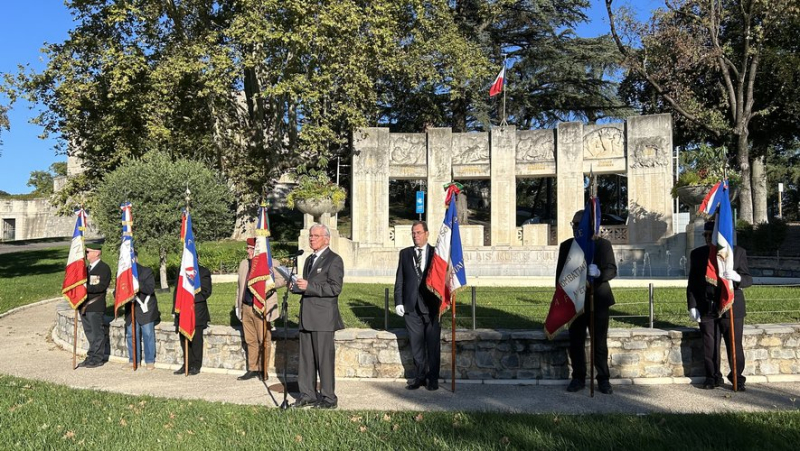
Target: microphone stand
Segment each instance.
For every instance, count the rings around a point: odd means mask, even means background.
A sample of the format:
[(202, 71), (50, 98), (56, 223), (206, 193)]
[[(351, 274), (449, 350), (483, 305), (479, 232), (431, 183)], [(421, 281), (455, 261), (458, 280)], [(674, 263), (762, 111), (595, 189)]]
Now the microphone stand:
[(283, 401), (280, 407), (281, 410), (285, 410), (289, 408), (288, 399), (288, 378), (287, 374), (288, 368), (288, 326), (287, 322), (288, 316), (288, 298), (292, 282), (291, 278), (292, 275), (296, 274), (297, 266), (297, 255), (292, 256), (293, 263), (290, 275), (290, 280), (286, 281), (286, 289), (284, 293), (281, 306), (283, 322), (283, 355), (284, 361), (283, 376), (284, 382)]

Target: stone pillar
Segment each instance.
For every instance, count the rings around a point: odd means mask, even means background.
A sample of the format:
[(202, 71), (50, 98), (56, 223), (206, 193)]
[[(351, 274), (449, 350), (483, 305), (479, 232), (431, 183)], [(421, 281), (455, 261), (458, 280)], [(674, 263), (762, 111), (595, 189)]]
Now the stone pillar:
[(673, 185), (672, 144), (672, 128), (671, 117), (668, 113), (659, 115), (637, 116), (627, 118), (627, 162), (628, 184), (628, 238), (630, 244), (654, 243), (673, 234), (673, 199), (669, 191)]
[(514, 245), (517, 241), (516, 218), (516, 126), (506, 126), (492, 128), (490, 136), (491, 218), (491, 245)]
[(434, 246), (446, 212), (445, 199), (445, 192), (443, 185), (452, 181), (452, 130), (448, 128), (427, 128), (427, 148), (428, 170), (427, 182), (428, 190), (426, 204), (426, 213), (425, 217), (430, 230), (429, 241)]
[(559, 243), (573, 236), (570, 221), (577, 210), (584, 208), (584, 185), (583, 162), (584, 158), (583, 145), (583, 123), (574, 122), (558, 123), (557, 131), (556, 154), (557, 200), (557, 239)]
[(351, 203), (352, 231), (352, 240), (362, 246), (389, 246), (389, 200), (388, 196), (389, 182), (389, 128), (364, 128), (354, 131), (354, 153), (352, 167)]

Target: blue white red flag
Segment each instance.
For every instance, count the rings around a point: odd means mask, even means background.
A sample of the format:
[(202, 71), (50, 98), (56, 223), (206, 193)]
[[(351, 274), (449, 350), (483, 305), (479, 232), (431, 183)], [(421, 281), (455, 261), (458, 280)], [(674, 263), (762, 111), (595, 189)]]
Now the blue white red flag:
[(721, 294), (719, 305), (719, 315), (730, 309), (734, 301), (734, 291), (733, 282), (722, 277), (726, 272), (731, 273), (734, 269), (734, 225), (729, 193), (730, 188), (727, 179), (715, 185), (705, 198), (698, 211), (710, 216), (717, 215), (714, 226), (706, 271), (706, 281), (711, 284), (720, 288)]
[(587, 203), (583, 214), (576, 230), (576, 235), (571, 243), (565, 263), (557, 279), (556, 290), (552, 299), (550, 309), (546, 318), (544, 328), (546, 336), (551, 339), (557, 335), (559, 331), (568, 326), (576, 317), (584, 312), (586, 290), (593, 281), (588, 274), (588, 265), (593, 262), (595, 246), (594, 239), (599, 236), (600, 216), (600, 208), (599, 199), (591, 197)]
[(122, 229), (122, 238), (119, 255), (115, 292), (115, 298), (114, 309), (116, 318), (119, 307), (131, 301), (139, 291), (138, 270), (136, 264), (132, 227), (133, 227), (132, 210), (132, 206), (130, 202), (123, 202), (120, 207), (122, 211), (121, 219)]
[(275, 284), (272, 272), (273, 267), (271, 253), (269, 224), (266, 204), (262, 202), (258, 212), (258, 220), (255, 235), (255, 249), (248, 278), (248, 288), (253, 296), (253, 307), (263, 315), (265, 311), (267, 300), (275, 291)]
[(195, 296), (201, 289), (201, 282), (195, 241), (192, 228), (191, 216), (187, 210), (182, 213), (181, 236), (183, 247), (181, 263), (176, 289), (175, 310), (179, 315), (179, 332), (185, 336), (188, 340), (192, 341), (196, 329)]
[(451, 305), (457, 292), (465, 287), (467, 283), (463, 253), (457, 216), (456, 197), (460, 191), (458, 183), (451, 183), (446, 186), (447, 193), (445, 202), (448, 207), (437, 241), (429, 272), (426, 278), (426, 285), (430, 291), (436, 295), (441, 301), (439, 312), (440, 317)]
[(87, 297), (87, 288), (86, 284), (88, 276), (85, 248), (84, 237), (86, 226), (86, 215), (85, 210), (81, 208), (76, 212), (77, 218), (71, 243), (69, 256), (65, 271), (65, 277), (62, 286), (62, 293), (66, 300), (68, 300), (73, 309), (77, 309)]

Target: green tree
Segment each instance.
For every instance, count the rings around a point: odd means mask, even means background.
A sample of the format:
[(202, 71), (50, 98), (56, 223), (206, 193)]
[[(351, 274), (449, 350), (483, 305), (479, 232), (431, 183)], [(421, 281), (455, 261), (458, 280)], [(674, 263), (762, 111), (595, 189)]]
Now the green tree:
[(624, 10), (619, 16), (612, 9), (613, 0), (606, 0), (612, 35), (625, 59), (625, 64), (632, 79), (629, 84), (645, 94), (638, 96), (653, 108), (672, 111), (678, 125), (686, 136), (692, 136), (695, 142), (709, 141), (735, 149), (735, 162), (742, 175), (739, 217), (749, 223), (766, 222), (766, 175), (763, 154), (768, 145), (761, 145), (761, 150), (753, 151), (755, 120), (774, 111), (773, 95), (763, 87), (770, 77), (764, 63), (770, 56), (785, 53), (782, 43), (788, 35), (794, 36), (800, 6), (793, 0), (764, 0), (707, 2), (696, 0), (678, 0), (666, 2), (667, 10), (659, 10), (649, 24), (636, 23)]
[(67, 162), (56, 162), (50, 165), (48, 172), (39, 170), (31, 172), (27, 185), (35, 189), (30, 193), (39, 196), (50, 196), (53, 192), (54, 188), (53, 183), (56, 176), (67, 176)]
[(211, 241), (229, 236), (233, 225), (232, 205), (233, 197), (227, 183), (216, 173), (198, 162), (181, 159), (173, 160), (163, 152), (154, 151), (146, 154), (142, 158), (125, 160), (117, 169), (109, 173), (97, 188), (96, 195), (90, 205), (94, 221), (110, 246), (118, 246), (121, 239), (120, 204), (127, 201), (132, 204), (134, 242), (137, 248), (149, 248), (160, 255), (160, 275), (162, 288), (167, 288), (166, 271), (167, 253), (181, 249), (180, 235), (181, 211), (185, 204), (185, 198), (187, 187), (191, 192), (190, 208), (196, 240), (201, 241)]

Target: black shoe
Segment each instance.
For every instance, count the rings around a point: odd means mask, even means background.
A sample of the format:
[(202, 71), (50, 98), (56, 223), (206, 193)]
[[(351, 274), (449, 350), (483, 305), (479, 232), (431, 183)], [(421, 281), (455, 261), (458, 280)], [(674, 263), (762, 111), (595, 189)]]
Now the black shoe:
[(714, 387), (720, 387), (724, 385), (724, 380), (722, 377), (718, 377), (714, 379)]
[(190, 368), (187, 374), (191, 376), (200, 374), (200, 368)]
[(176, 375), (184, 375), (185, 373), (185, 367), (183, 366), (179, 368), (180, 369), (174, 371), (173, 374)]
[(318, 403), (317, 403), (313, 406), (314, 408), (323, 409), (336, 409), (338, 404), (336, 401), (331, 402), (327, 400), (323, 400)]
[(426, 385), (426, 389), (429, 391), (433, 391), (438, 390), (439, 387), (438, 382), (437, 380), (429, 380), (427, 384)]
[(613, 394), (613, 389), (609, 381), (605, 380), (606, 381), (598, 381), (598, 389), (601, 393), (609, 395)]
[(745, 392), (746, 390), (745, 384), (743, 382), (742, 384), (738, 384), (737, 391), (738, 392)]
[(715, 380), (712, 378), (706, 378), (702, 386), (703, 389), (709, 390), (713, 390), (715, 387)]
[(247, 371), (245, 374), (237, 378), (237, 380), (248, 380), (260, 376), (260, 372), (256, 371)]
[(76, 367), (77, 368), (87, 367), (85, 366), (88, 364), (87, 360), (85, 360), (80, 362), (79, 362)]
[(95, 368), (100, 367), (104, 365), (104, 362), (89, 362), (91, 363), (87, 363), (83, 366), (86, 368)]
[(416, 379), (409, 383), (406, 387), (407, 390), (415, 390), (424, 385), (425, 385), (425, 380), (418, 380)]
[(297, 408), (309, 407), (313, 407), (317, 406), (318, 402), (317, 400), (308, 398), (299, 398), (292, 406), (292, 407)]
[(576, 392), (581, 390), (585, 388), (585, 382), (579, 379), (572, 379), (566, 390), (568, 391), (566, 392)]

